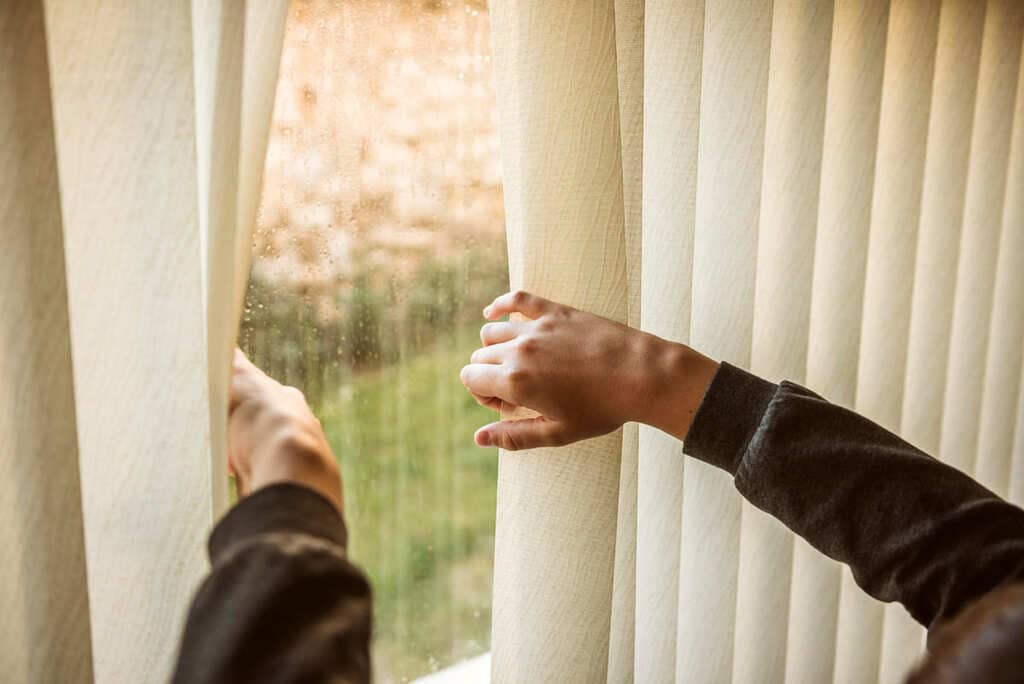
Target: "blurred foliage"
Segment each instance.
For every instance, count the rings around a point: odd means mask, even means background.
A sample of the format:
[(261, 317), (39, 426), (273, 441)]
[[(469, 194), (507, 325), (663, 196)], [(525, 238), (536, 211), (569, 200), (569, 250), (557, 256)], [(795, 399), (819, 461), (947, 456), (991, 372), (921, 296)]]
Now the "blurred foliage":
[(457, 373), (478, 343), (482, 307), (509, 286), (503, 250), (476, 248), (453, 257), (420, 259), (409, 275), (372, 267), (362, 259), (350, 283), (333, 291), (312, 291), (271, 284), (254, 275), (248, 288), (240, 345), (253, 361), (274, 377), (303, 390), (322, 422), (342, 469), (352, 559), (366, 568), (375, 589), (374, 653), (378, 682), (405, 681), (489, 649), (491, 584), (497, 464), (495, 449), (479, 449), (471, 442), (474, 429), (494, 418), (463, 389)]
[(253, 362), (278, 380), (301, 388), (313, 404), (321, 403), (327, 390), (336, 389), (350, 373), (394, 363), (403, 355), (428, 347), (439, 334), (446, 333), (466, 321), (481, 322), (480, 309), (508, 287), (508, 273), (504, 255), (480, 248), (447, 258), (423, 258), (410, 277), (405, 278), (362, 264), (349, 286), (334, 292), (316, 292), (267, 283), (254, 271), (246, 296), (240, 343)]

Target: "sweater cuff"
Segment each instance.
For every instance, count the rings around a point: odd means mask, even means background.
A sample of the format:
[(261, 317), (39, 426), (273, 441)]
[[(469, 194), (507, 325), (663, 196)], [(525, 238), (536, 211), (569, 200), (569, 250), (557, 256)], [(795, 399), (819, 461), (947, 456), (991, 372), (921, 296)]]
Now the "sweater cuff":
[(684, 453), (725, 470), (734, 476), (748, 444), (760, 424), (764, 413), (778, 389), (776, 385), (729, 364), (722, 362), (707, 390), (690, 427), (683, 446)]
[(347, 541), (347, 534), (342, 516), (332, 503), (322, 495), (308, 487), (293, 483), (279, 483), (262, 488), (238, 502), (218, 523), (211, 534), (208, 545), (210, 560), (214, 564), (235, 545), (262, 535), (277, 533), (298, 533), (320, 538), (334, 543), (345, 549)]

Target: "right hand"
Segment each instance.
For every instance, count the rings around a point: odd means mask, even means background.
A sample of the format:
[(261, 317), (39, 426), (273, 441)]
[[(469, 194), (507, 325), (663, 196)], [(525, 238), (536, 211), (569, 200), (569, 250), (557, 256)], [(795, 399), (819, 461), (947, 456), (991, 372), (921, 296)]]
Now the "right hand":
[(291, 482), (308, 486), (326, 497), (340, 512), (343, 508), (342, 488), (338, 465), (318, 420), (309, 407), (301, 391), (281, 385), (252, 364), (240, 350), (235, 349), (230, 393), (229, 434), (229, 467), (236, 477), (239, 495), (245, 496), (260, 488), (276, 483)]

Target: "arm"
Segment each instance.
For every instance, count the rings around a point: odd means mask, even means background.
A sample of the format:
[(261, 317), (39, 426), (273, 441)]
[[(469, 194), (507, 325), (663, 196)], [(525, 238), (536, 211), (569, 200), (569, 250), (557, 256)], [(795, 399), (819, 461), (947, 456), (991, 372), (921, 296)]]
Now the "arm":
[(999, 585), (1024, 578), (1024, 513), (959, 471), (936, 460), (863, 417), (827, 402), (808, 390), (786, 381), (777, 386), (724, 363), (708, 390), (688, 432), (684, 452), (733, 474), (736, 488), (754, 505), (774, 516), (823, 553), (850, 566), (857, 584), (878, 600), (901, 602), (915, 619), (927, 627), (956, 615), (961, 609)]
[(280, 386), (249, 363), (239, 352), (235, 361), (229, 431), (231, 468), (235, 472), (242, 500), (218, 523), (208, 542), (212, 568), (192, 603), (181, 644), (174, 682), (340, 681), (370, 681), (371, 591), (362, 573), (347, 560), (340, 480), (336, 463), (318, 423), (298, 391)]
[(485, 346), (473, 355), (461, 378), (480, 403), (493, 408), (527, 406), (541, 415), (524, 421), (501, 421), (482, 427), (476, 442), (511, 449), (563, 444), (609, 432), (629, 420), (647, 423), (685, 441), (685, 452), (730, 472), (740, 492), (755, 505), (773, 515), (821, 551), (851, 566), (858, 583), (879, 600), (900, 601), (924, 625), (954, 614), (967, 603), (1001, 583), (1024, 578), (1024, 512), (998, 498), (965, 475), (929, 457), (873, 423), (790, 383), (776, 386), (725, 364), (721, 365), (691, 349), (523, 292), (501, 296), (483, 313), (492, 319), (515, 311), (535, 320), (486, 324), (481, 334)]

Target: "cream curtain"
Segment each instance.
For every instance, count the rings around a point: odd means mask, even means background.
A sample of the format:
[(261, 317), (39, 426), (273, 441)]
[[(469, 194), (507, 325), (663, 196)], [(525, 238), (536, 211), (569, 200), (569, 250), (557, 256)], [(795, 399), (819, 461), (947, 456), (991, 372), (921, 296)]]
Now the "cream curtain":
[(3, 105), (0, 109), (0, 212), (3, 235), (0, 299), (0, 508), (6, 521), (0, 534), (6, 552), (0, 563), (0, 612), (4, 636), (0, 659), (16, 681), (163, 681), (168, 677), (188, 601), (205, 569), (205, 535), (226, 502), (225, 434), (228, 371), (248, 265), (249, 234), (255, 221), (262, 167), (287, 8), (286, 0), (240, 2), (175, 0), (167, 2), (12, 0), (0, 8)]
[[(1024, 391), (1021, 356), (1024, 345), (1024, 62), (1024, 4), (1013, 0), (612, 0), (564, 2), (493, 0), (491, 8), (503, 155), (512, 284), (675, 338), (769, 378), (803, 382), (837, 403), (853, 408), (1018, 501), (1024, 497)], [(898, 682), (923, 650), (923, 632), (899, 606), (884, 606), (863, 594), (845, 571), (739, 498), (726, 475), (680, 455), (680, 444), (653, 430), (628, 426), (621, 434), (565, 448), (500, 457), (493, 636), (494, 681)]]

